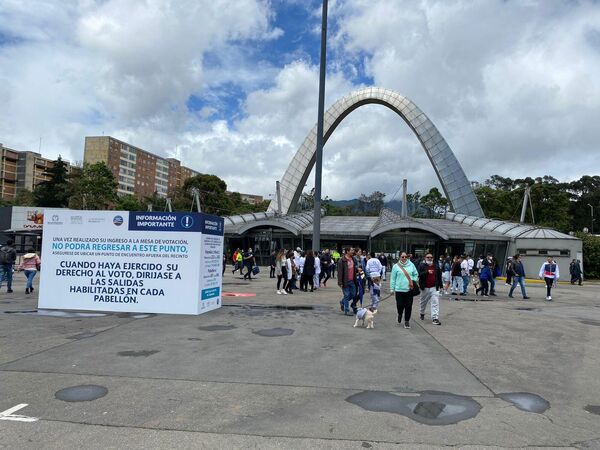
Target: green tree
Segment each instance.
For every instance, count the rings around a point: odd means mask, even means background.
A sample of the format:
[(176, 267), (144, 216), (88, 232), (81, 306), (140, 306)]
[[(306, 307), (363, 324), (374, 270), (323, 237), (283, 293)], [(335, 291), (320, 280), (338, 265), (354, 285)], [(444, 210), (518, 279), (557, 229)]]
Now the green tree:
[(596, 279), (600, 278), (600, 237), (586, 233), (579, 232), (575, 235), (583, 241), (583, 263), (584, 277), (588, 279)]
[(84, 165), (81, 175), (73, 180), (73, 194), (69, 202), (69, 207), (76, 209), (93, 210), (112, 209), (117, 200), (117, 188), (118, 184), (110, 170), (103, 161), (97, 163)]
[(228, 215), (235, 214), (235, 209), (232, 201), (230, 197), (227, 193), (227, 183), (215, 175), (199, 174), (184, 181), (183, 187), (177, 190), (174, 194), (172, 202), (175, 210), (190, 210), (193, 200), (191, 189), (195, 187), (199, 190), (200, 200), (202, 211), (209, 214), (222, 215)]
[(147, 211), (147, 205), (142, 202), (135, 196), (130, 194), (124, 195), (119, 195), (116, 203), (115, 208), (119, 210), (132, 211)]
[(34, 192), (35, 201), (37, 206), (62, 208), (68, 206), (71, 193), (71, 186), (68, 173), (67, 165), (60, 156), (53, 163), (52, 167), (48, 168), (45, 173), (50, 179), (40, 183), (35, 187)]
[(439, 217), (443, 215), (447, 209), (448, 205), (448, 201), (441, 193), (436, 187), (432, 187), (428, 193), (421, 198), (421, 204), (429, 210), (429, 217)]
[(11, 202), (13, 206), (36, 206), (36, 199), (33, 192), (28, 189), (24, 188), (19, 190), (14, 200)]

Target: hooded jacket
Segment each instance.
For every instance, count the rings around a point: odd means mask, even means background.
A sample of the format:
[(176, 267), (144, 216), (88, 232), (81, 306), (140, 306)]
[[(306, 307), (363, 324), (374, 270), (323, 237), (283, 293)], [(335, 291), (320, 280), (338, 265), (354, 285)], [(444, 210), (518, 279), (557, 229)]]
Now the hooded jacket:
[(30, 270), (36, 271), (38, 266), (42, 263), (39, 257), (36, 253), (28, 253), (23, 256), (21, 262), (19, 266), (19, 270), (32, 271)]

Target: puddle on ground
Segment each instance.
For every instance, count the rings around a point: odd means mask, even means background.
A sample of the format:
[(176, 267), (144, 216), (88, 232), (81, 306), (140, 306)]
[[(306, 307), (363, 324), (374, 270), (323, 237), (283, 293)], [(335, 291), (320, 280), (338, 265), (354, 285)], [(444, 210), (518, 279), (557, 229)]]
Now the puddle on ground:
[(160, 351), (154, 350), (142, 350), (138, 351), (124, 351), (118, 352), (119, 357), (120, 356), (129, 357), (146, 357), (150, 356), (159, 352)]
[(39, 316), (62, 317), (66, 318), (97, 317), (103, 317), (109, 315), (105, 313), (89, 313), (64, 311), (54, 310), (46, 310), (40, 309), (38, 310), (12, 311), (5, 311), (4, 314), (13, 314), (22, 315)]
[(414, 421), (428, 425), (445, 425), (454, 424), (475, 417), (481, 409), (481, 405), (470, 397), (461, 396), (443, 392), (431, 391), (422, 392), (417, 396), (404, 396), (382, 391), (364, 391), (346, 398), (347, 401), (369, 411), (378, 412), (387, 412), (402, 415)]
[(600, 415), (600, 405), (588, 405), (583, 409), (586, 411), (593, 414)]
[(93, 337), (97, 335), (98, 334), (90, 331), (86, 331), (72, 336), (67, 337), (67, 339), (72, 339), (76, 340), (89, 338)]
[(204, 326), (198, 327), (199, 330), (208, 331), (223, 331), (235, 329), (236, 327), (232, 325), (211, 325), (209, 326)]
[(268, 305), (246, 304), (224, 304), (223, 307), (237, 307), (251, 310), (255, 309), (264, 310), (288, 310), (292, 311), (301, 310), (325, 310), (329, 308), (315, 306), (305, 305)]
[(272, 329), (266, 329), (255, 331), (253, 331), (253, 333), (261, 336), (268, 337), (273, 337), (288, 336), (293, 334), (295, 330), (291, 329), (281, 328), (274, 328)]
[(581, 323), (588, 325), (596, 326), (600, 326), (600, 321), (594, 320), (580, 320)]
[(156, 314), (123, 313), (106, 313), (84, 312), (80, 312), (56, 310), (50, 310), (39, 309), (35, 310), (7, 311), (3, 311), (3, 313), (8, 314), (35, 316), (43, 316), (67, 318), (87, 318), (104, 317), (114, 315), (120, 318), (127, 318), (142, 319), (155, 316)]
[(55, 398), (67, 402), (75, 402), (92, 401), (105, 396), (108, 392), (107, 387), (96, 385), (80, 385), (61, 389), (55, 393)]
[(540, 413), (540, 414), (546, 411), (550, 407), (550, 403), (538, 395), (524, 392), (517, 392), (513, 393), (505, 393), (497, 394), (497, 397), (511, 403), (519, 409), (527, 412)]

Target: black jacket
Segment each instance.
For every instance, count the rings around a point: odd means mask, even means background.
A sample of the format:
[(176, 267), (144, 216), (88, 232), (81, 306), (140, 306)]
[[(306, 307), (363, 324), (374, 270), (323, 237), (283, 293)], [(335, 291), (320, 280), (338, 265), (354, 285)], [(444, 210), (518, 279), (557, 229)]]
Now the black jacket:
[(7, 253), (7, 259), (11, 262), (9, 263), (14, 264), (16, 260), (16, 252), (15, 248), (7, 245), (5, 245), (0, 248), (0, 249), (3, 253)]
[[(425, 261), (423, 261), (418, 265), (417, 270), (419, 274), (419, 286), (421, 290), (425, 289), (428, 270), (429, 267)], [(436, 286), (435, 286), (438, 290), (442, 288), (443, 284), (442, 282), (441, 271), (437, 263), (434, 262), (432, 266), (434, 267), (435, 271)]]

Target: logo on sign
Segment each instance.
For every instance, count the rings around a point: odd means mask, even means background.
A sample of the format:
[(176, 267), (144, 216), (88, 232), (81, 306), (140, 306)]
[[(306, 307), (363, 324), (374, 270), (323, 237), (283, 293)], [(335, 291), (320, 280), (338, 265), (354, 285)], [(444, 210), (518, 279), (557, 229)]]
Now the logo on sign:
[(124, 220), (122, 216), (118, 215), (113, 218), (113, 224), (117, 226), (121, 226), (122, 225)]
[(184, 215), (181, 220), (181, 224), (183, 228), (188, 229), (192, 227), (194, 223), (193, 217), (188, 215)]
[(55, 214), (51, 216), (51, 220), (47, 222), (49, 223), (47, 224), (57, 225), (61, 225), (64, 223), (60, 221), (60, 218), (58, 214)]
[(83, 222), (83, 217), (81, 216), (71, 216), (71, 224), (82, 224)]

